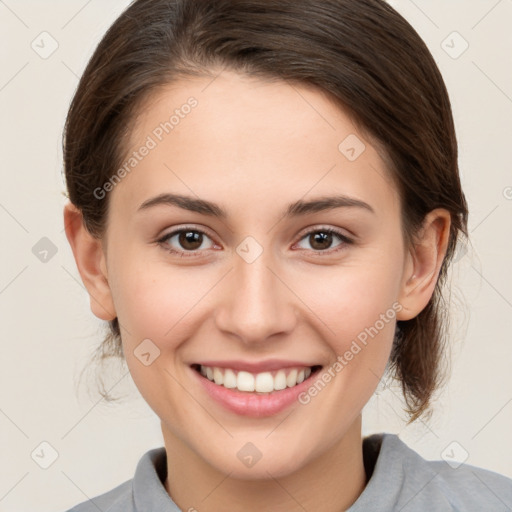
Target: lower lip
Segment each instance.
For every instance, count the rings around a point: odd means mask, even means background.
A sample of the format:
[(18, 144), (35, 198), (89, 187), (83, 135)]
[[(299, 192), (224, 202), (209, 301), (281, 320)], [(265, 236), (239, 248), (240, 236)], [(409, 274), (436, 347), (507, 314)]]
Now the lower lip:
[(209, 395), (212, 398), (226, 409), (239, 415), (253, 417), (266, 417), (274, 415), (284, 410), (290, 406), (295, 402), (298, 402), (298, 395), (312, 385), (314, 377), (318, 376), (319, 370), (313, 373), (301, 383), (293, 387), (266, 394), (260, 394), (240, 391), (226, 388), (211, 381), (192, 368), (191, 370)]

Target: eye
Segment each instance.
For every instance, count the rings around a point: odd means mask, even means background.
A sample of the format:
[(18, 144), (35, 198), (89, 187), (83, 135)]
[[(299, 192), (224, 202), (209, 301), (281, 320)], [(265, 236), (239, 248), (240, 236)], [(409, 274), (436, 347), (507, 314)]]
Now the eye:
[[(197, 251), (201, 252), (200, 249), (210, 249), (215, 245), (207, 234), (203, 231), (193, 228), (189, 228), (185, 227), (171, 232), (165, 235), (157, 241), (166, 250), (174, 254), (178, 254), (183, 257), (187, 257), (196, 256)], [(204, 244), (206, 240), (210, 240), (210, 245), (205, 247)]]
[[(311, 230), (302, 237), (301, 242), (304, 240), (309, 243), (313, 250), (313, 251), (318, 253), (325, 252), (331, 253), (343, 249), (345, 245), (354, 243), (353, 241), (342, 233), (335, 229), (325, 227), (327, 228), (318, 228), (314, 230)], [(336, 245), (334, 250), (331, 250), (333, 246), (333, 238), (337, 238), (341, 241)]]
[[(173, 231), (165, 235), (157, 241), (165, 250), (173, 254), (177, 254), (181, 257), (191, 257), (200, 256), (201, 249), (211, 249), (216, 246), (211, 239), (204, 231), (191, 227), (185, 227)], [(333, 228), (324, 227), (308, 231), (300, 240), (298, 244), (300, 249), (308, 249), (299, 245), (304, 240), (308, 242), (315, 253), (326, 253), (330, 254), (341, 250), (348, 244), (352, 244), (354, 242), (344, 234)], [(340, 242), (333, 246), (333, 239), (337, 238)], [(204, 245), (209, 240), (210, 244)]]

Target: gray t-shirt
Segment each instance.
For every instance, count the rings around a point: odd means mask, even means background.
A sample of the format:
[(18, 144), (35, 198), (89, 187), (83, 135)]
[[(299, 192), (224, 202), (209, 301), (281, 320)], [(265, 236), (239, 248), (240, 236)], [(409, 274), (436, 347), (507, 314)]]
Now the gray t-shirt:
[[(406, 445), (396, 434), (381, 433), (365, 437), (363, 441), (363, 453), (366, 473), (370, 478), (364, 490), (347, 512), (399, 511), (404, 512), (421, 511), (512, 512), (512, 480), (500, 474), (466, 464), (454, 467), (443, 460), (428, 461)], [(134, 478), (105, 493), (72, 508), (68, 512), (182, 512), (166, 492), (163, 483), (166, 479), (167, 465), (165, 447), (150, 450), (144, 454), (138, 463)]]

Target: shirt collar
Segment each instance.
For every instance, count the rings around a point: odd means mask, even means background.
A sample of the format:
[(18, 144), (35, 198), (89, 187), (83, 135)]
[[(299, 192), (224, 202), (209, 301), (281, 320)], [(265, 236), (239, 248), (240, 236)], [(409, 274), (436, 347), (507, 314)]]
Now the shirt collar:
[[(375, 506), (377, 496), (380, 510), (392, 510), (404, 493), (403, 487), (405, 479), (404, 465), (414, 462), (419, 456), (409, 448), (394, 434), (382, 433), (368, 436), (363, 439), (363, 450), (366, 472), (372, 474), (361, 495), (346, 512), (365, 512)], [(133, 496), (136, 512), (145, 512), (149, 510), (159, 510), (159, 512), (182, 512), (166, 491), (163, 483), (167, 475), (167, 460), (165, 447), (160, 447), (148, 451), (142, 457), (138, 463), (133, 481)], [(430, 469), (424, 478), (431, 478), (433, 473)], [(424, 471), (428, 470), (423, 466)]]
[(136, 512), (146, 512), (150, 510), (157, 510), (160, 512), (182, 512), (168, 494), (163, 484), (165, 480), (167, 472), (167, 460), (165, 447), (160, 447), (148, 451), (142, 457), (138, 463), (133, 481), (133, 496)]

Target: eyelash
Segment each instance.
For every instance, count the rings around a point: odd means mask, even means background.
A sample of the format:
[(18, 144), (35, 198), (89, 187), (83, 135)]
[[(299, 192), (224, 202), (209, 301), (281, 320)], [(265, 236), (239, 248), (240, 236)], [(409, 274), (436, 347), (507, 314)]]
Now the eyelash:
[[(200, 257), (199, 253), (203, 252), (203, 250), (189, 251), (179, 251), (171, 248), (165, 243), (170, 239), (177, 234), (184, 232), (192, 232), (201, 234), (211, 238), (207, 233), (199, 229), (192, 227), (184, 227), (171, 232), (156, 241), (163, 249), (172, 254), (182, 257)], [(336, 249), (316, 250), (311, 250), (319, 256), (335, 253), (344, 249), (346, 245), (350, 245), (354, 243), (354, 241), (336, 229), (328, 227), (321, 227), (309, 231), (303, 234), (299, 241), (299, 242), (312, 234), (319, 233), (326, 233), (335, 235), (339, 237), (342, 243)]]

